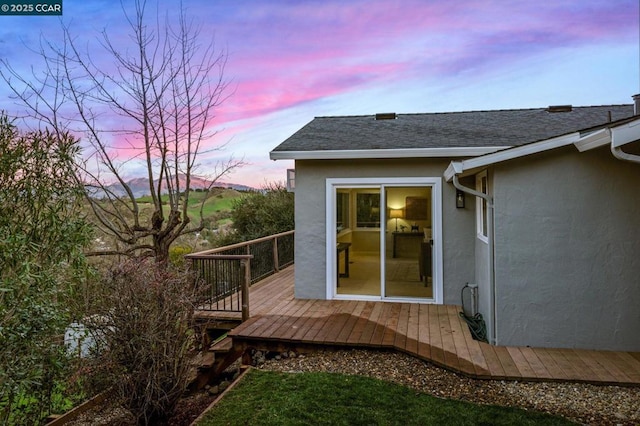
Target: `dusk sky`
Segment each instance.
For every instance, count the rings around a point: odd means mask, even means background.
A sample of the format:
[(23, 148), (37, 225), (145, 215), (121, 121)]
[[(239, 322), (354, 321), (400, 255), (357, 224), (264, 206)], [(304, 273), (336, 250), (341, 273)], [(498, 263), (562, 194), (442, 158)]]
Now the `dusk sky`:
[[(631, 103), (631, 96), (640, 92), (638, 0), (560, 0), (545, 2), (526, 0), (399, 0), (327, 0), (321, 1), (285, 0), (182, 0), (188, 15), (203, 26), (203, 35), (214, 37), (216, 48), (229, 52), (225, 77), (234, 91), (217, 112), (213, 125), (220, 131), (210, 145), (228, 143), (225, 152), (201, 156), (204, 166), (230, 154), (249, 163), (224, 180), (259, 187), (268, 182), (283, 182), (291, 161), (270, 162), (268, 152), (316, 116), (374, 114), (380, 112), (411, 113), (542, 107), (561, 104), (592, 105)], [(60, 17), (0, 16), (0, 56), (26, 74), (42, 65), (39, 57), (29, 52), (25, 46), (36, 48), (41, 33), (47, 41), (60, 41)], [(104, 29), (115, 36), (127, 34), (128, 29), (119, 4), (112, 0), (64, 0), (62, 19), (79, 38), (95, 38)], [(0, 86), (0, 109), (18, 115), (19, 109), (3, 82)], [(177, 0), (159, 0), (160, 11), (177, 7)], [(131, 178), (143, 175), (134, 167), (130, 167)]]

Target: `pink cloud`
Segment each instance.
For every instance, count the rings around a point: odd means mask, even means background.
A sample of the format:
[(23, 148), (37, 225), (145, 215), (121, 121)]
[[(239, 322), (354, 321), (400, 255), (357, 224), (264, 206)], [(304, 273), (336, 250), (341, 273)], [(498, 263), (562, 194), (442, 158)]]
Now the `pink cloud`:
[(364, 86), (384, 82), (392, 72), (397, 78), (423, 76), (447, 78), (463, 71), (512, 61), (553, 48), (592, 42), (595, 29), (601, 42), (605, 36), (611, 39), (626, 31), (632, 23), (623, 5), (603, 2), (579, 3), (565, 1), (545, 6), (528, 2), (488, 2), (484, 0), (455, 3), (414, 1), (398, 2), (327, 2), (320, 4), (313, 2), (245, 5), (240, 25), (222, 25), (221, 33), (243, 42), (230, 44), (229, 72), (237, 86), (235, 94), (223, 108), (230, 119), (246, 118), (355, 90)]
[[(226, 129), (220, 136), (225, 141), (233, 135), (249, 131), (267, 114), (338, 96), (345, 98), (358, 91), (379, 87), (389, 87), (399, 80), (418, 90), (424, 81), (436, 82), (464, 78), (482, 80), (485, 74), (558, 49), (579, 49), (584, 46), (627, 43), (636, 46), (638, 5), (636, 0), (560, 0), (552, 2), (535, 2), (527, 0), (462, 0), (454, 2), (435, 0), (400, 0), (396, 1), (358, 0), (349, 1), (251, 0), (235, 1), (183, 0), (193, 19), (203, 24), (201, 40), (205, 44), (207, 36), (215, 36), (216, 47), (228, 50), (229, 60), (226, 73), (235, 91), (220, 108), (210, 126)], [(127, 40), (119, 6), (113, 7), (109, 1), (95, 1), (65, 5), (65, 21), (71, 21), (83, 37), (93, 35), (106, 26), (117, 40)], [(0, 47), (11, 62), (24, 64), (25, 70), (35, 61), (14, 45), (21, 36), (30, 43), (38, 40), (33, 36), (41, 31), (53, 34), (52, 21), (4, 17), (0, 34)], [(129, 145), (123, 137), (114, 137), (112, 147), (125, 150)], [(160, 8), (174, 7), (170, 0), (160, 0)], [(120, 123), (114, 119), (102, 122), (106, 128)], [(0, 92), (0, 107), (11, 108)]]

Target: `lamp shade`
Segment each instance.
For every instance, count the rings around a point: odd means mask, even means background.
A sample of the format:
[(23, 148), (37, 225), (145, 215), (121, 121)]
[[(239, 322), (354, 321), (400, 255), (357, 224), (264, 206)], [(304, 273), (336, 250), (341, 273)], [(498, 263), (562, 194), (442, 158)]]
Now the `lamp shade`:
[(403, 216), (403, 209), (390, 209), (390, 216), (389, 216), (391, 219), (396, 218), (402, 218)]

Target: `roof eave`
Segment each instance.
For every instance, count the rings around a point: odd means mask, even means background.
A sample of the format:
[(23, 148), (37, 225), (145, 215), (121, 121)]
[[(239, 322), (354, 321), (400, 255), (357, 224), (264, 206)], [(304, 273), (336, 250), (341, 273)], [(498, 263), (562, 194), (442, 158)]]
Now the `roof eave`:
[(455, 168), (450, 165), (445, 172), (444, 176), (447, 181), (451, 181), (453, 174), (460, 174), (483, 168), (493, 164), (537, 153), (564, 146), (570, 145), (580, 140), (580, 132), (572, 133), (549, 139), (512, 148), (475, 158), (464, 160), (456, 164)]
[(474, 157), (494, 153), (511, 147), (507, 146), (492, 146), (490, 147), (460, 147), (436, 148), (383, 149), (361, 150), (328, 150), (306, 151), (270, 151), (270, 160), (318, 160), (341, 159), (371, 159), (394, 158), (429, 158)]
[(565, 146), (574, 145), (581, 152), (608, 145), (615, 149), (623, 145), (640, 140), (640, 119), (636, 118), (631, 120), (627, 119), (622, 123), (610, 125), (605, 128), (594, 131), (585, 135), (579, 132), (575, 132), (545, 140), (515, 147), (498, 152), (457, 162), (451, 162), (443, 175), (449, 183), (452, 179), (454, 174), (461, 176), (473, 173), (478, 170), (497, 163)]

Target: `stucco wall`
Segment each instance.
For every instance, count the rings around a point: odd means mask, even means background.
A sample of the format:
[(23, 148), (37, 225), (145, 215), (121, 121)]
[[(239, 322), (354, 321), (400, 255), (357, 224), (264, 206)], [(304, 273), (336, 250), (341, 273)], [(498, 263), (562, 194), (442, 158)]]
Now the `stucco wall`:
[(606, 148), (579, 154), (574, 148), (565, 148), (496, 166), (492, 171), (495, 207), (497, 322), (498, 344), (546, 347), (586, 348), (640, 351), (640, 165), (615, 160)]
[[(491, 310), (491, 297), (489, 271), (489, 247), (488, 242), (477, 237), (478, 231), (476, 222), (475, 211), (474, 212), (474, 226), (471, 232), (475, 236), (475, 282), (478, 286), (478, 311), (483, 314), (483, 318), (486, 324), (487, 330), (487, 337), (490, 342), (494, 341), (492, 325), (493, 319), (490, 314)], [(489, 192), (492, 193), (493, 189), (493, 175), (490, 171), (487, 176)], [(464, 186), (475, 188), (475, 176), (474, 179)], [(470, 197), (475, 208), (477, 199), (474, 197)]]
[[(390, 160), (368, 160), (296, 161), (296, 190), (295, 194), (296, 224), (295, 294), (297, 298), (309, 298), (324, 299), (326, 295), (326, 248), (325, 188), (327, 178), (394, 177), (441, 177), (450, 160), (417, 160), (409, 159)], [(475, 274), (473, 263), (474, 253), (474, 204), (467, 196), (467, 209), (455, 209), (455, 189), (451, 184), (443, 183), (443, 272), (444, 302), (448, 304), (460, 304), (460, 291), (466, 282), (474, 282)]]

